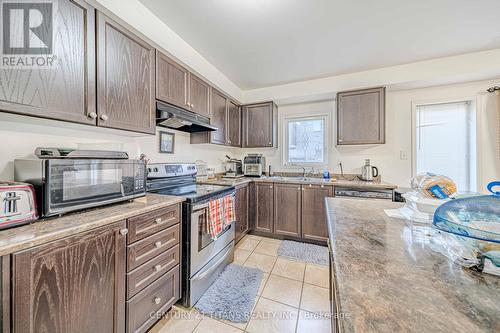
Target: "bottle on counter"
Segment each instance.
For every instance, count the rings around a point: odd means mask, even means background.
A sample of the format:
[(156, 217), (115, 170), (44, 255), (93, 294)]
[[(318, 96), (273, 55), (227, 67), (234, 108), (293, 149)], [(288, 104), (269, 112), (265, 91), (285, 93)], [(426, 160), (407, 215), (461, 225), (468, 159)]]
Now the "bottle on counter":
[(323, 171), (323, 179), (326, 180), (330, 180), (330, 173), (328, 169), (327, 167), (327, 169)]

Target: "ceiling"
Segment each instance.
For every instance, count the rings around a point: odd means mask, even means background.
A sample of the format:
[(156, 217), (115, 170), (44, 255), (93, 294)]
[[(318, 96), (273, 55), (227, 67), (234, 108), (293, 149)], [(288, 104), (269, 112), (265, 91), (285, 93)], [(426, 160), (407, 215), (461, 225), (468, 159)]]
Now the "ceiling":
[(204, 57), (241, 88), (245, 90), (310, 79), (353, 72), (490, 49), (500, 48), (500, 0), (405, 0), (365, 0), (361, 1), (345, 0), (139, 0)]

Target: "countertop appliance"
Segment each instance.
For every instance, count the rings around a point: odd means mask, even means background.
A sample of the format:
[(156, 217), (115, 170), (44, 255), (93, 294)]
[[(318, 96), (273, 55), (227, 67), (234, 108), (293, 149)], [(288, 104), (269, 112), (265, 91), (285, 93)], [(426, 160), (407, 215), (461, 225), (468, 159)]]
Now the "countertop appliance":
[(362, 166), (360, 179), (364, 180), (365, 181), (371, 181), (379, 175), (378, 168), (370, 165), (370, 159), (366, 159), (365, 161), (365, 165), (363, 167)]
[(259, 177), (263, 175), (266, 169), (266, 165), (265, 158), (262, 154), (248, 154), (244, 159), (244, 175), (246, 176), (250, 176)]
[(225, 163), (225, 172), (224, 177), (229, 178), (233, 178), (242, 177), (243, 175), (243, 167), (242, 162), (241, 160), (232, 158), (227, 155), (226, 156), (228, 160)]
[(196, 184), (196, 168), (195, 164), (177, 163), (154, 163), (148, 165), (148, 173), (147, 190), (152, 193), (185, 197), (186, 201), (182, 205), (182, 251), (183, 255), (182, 264), (182, 291), (181, 304), (187, 307), (193, 306), (216, 279), (226, 265), (234, 260), (234, 223), (229, 226), (214, 240), (207, 231), (209, 201), (215, 199), (229, 195), (235, 196), (235, 187), (229, 186)]
[(0, 182), (0, 229), (2, 229), (29, 223), (34, 220), (38, 219), (36, 200), (35, 192), (33, 186), (30, 184), (18, 182)]
[(118, 202), (144, 196), (146, 192), (146, 177), (145, 162), (141, 160), (101, 158), (103, 152), (99, 152), (94, 159), (87, 150), (86, 158), (51, 158), (15, 159), (14, 164), (14, 175), (16, 180), (32, 184), (35, 190), (40, 217), (47, 217)]
[(206, 117), (187, 111), (169, 104), (157, 101), (156, 104), (157, 108), (156, 115), (156, 124), (163, 127), (172, 128), (177, 130), (191, 133), (194, 132), (200, 132), (217, 131), (216, 127), (210, 125), (210, 119)]
[(340, 187), (334, 186), (334, 197), (345, 197), (362, 198), (381, 199), (394, 200), (394, 191), (391, 189), (370, 189), (354, 187)]

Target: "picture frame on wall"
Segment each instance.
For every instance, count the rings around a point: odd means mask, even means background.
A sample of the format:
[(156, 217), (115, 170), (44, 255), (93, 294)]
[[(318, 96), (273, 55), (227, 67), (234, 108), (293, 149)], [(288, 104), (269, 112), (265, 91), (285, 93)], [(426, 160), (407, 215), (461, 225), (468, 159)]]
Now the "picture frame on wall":
[(162, 153), (166, 153), (173, 154), (174, 152), (175, 138), (175, 134), (173, 133), (161, 131), (159, 133), (159, 152)]

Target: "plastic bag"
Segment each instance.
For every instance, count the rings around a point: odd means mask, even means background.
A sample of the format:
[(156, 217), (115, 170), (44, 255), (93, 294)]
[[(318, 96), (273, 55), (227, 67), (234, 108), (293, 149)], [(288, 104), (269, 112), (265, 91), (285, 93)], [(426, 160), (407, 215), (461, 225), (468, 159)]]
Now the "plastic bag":
[(446, 199), (451, 197), (455, 194), (457, 190), (456, 185), (453, 180), (446, 176), (427, 172), (425, 173), (421, 173), (411, 179), (411, 185), (414, 190), (418, 191), (424, 195), (431, 198), (440, 199)]

